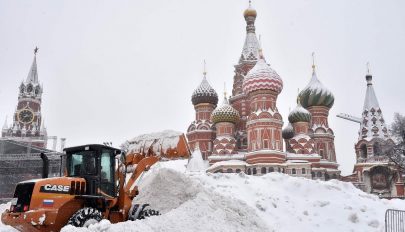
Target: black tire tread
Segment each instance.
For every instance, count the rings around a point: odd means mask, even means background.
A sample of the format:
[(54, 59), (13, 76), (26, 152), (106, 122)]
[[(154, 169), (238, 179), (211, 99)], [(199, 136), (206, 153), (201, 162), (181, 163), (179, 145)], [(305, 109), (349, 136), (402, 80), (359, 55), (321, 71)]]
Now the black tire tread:
[(92, 219), (94, 219), (98, 221), (98, 222), (102, 220), (103, 219), (102, 215), (100, 211), (94, 208), (89, 207), (85, 207), (85, 208), (80, 209), (74, 214), (69, 219), (67, 224), (70, 225), (77, 227), (83, 227), (83, 226), (87, 220)]

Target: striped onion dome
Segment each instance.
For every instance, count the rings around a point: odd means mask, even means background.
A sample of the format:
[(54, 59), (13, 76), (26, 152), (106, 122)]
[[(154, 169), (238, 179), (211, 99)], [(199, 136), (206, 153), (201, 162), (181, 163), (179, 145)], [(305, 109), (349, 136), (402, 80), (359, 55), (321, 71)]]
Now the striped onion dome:
[(283, 82), (279, 75), (271, 68), (269, 64), (266, 63), (262, 57), (257, 61), (255, 66), (250, 70), (244, 79), (242, 87), (243, 87), (243, 91), (247, 94), (257, 90), (270, 90), (275, 91), (278, 95), (282, 90), (283, 86)]
[(287, 123), (289, 124), (282, 130), (282, 135), (283, 139), (290, 139), (294, 137), (294, 131), (291, 123)]
[(330, 108), (333, 106), (334, 102), (334, 96), (331, 91), (328, 90), (319, 80), (314, 69), (312, 76), (312, 77), (309, 83), (299, 94), (300, 100), (301, 105), (306, 108), (314, 106), (324, 106)]
[(191, 100), (192, 100), (192, 104), (195, 105), (202, 103), (209, 103), (215, 105), (217, 105), (218, 101), (218, 96), (216, 92), (211, 86), (208, 82), (205, 75), (204, 75), (203, 79), (199, 86), (193, 92)]
[(217, 108), (212, 112), (211, 119), (214, 124), (216, 123), (223, 122), (228, 122), (235, 123), (239, 120), (240, 116), (239, 117), (239, 112), (231, 106), (226, 98), (225, 96), (224, 101), (221, 106)]
[(288, 117), (288, 119), (290, 123), (303, 122), (310, 122), (311, 118), (311, 114), (309, 111), (302, 107), (300, 103), (298, 101), (296, 108), (291, 111)]

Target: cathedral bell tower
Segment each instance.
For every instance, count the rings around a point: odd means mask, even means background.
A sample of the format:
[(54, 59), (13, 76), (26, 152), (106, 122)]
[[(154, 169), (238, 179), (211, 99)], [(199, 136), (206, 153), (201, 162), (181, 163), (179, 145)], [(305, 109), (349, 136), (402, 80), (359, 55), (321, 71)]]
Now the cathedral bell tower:
[(234, 67), (234, 73), (232, 95), (229, 100), (229, 103), (239, 112), (240, 118), (235, 126), (237, 145), (237, 149), (247, 151), (248, 147), (248, 142), (246, 128), (247, 117), (248, 117), (250, 110), (250, 104), (249, 100), (247, 96), (243, 90), (243, 82), (247, 74), (255, 65), (260, 58), (259, 56), (260, 45), (256, 35), (255, 21), (257, 16), (257, 12), (252, 6), (249, 0), (249, 7), (245, 10), (243, 15), (246, 22), (246, 36), (241, 55), (238, 62)]
[(41, 105), (43, 89), (42, 85), (38, 82), (38, 74), (36, 56), (38, 52), (38, 48), (34, 48), (34, 59), (28, 74), (26, 80), (21, 82), (19, 90), (17, 107), (13, 116), (13, 123), (10, 125), (4, 124), (2, 131), (2, 137), (22, 142), (29, 143), (35, 146), (46, 148), (47, 144), (47, 133), (43, 121), (41, 113)]

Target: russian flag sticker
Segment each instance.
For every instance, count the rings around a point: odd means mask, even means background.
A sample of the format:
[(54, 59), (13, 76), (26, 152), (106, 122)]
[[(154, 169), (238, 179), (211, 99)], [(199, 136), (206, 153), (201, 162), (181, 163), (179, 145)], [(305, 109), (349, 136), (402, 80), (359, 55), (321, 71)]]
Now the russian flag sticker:
[(43, 202), (43, 206), (48, 207), (52, 207), (54, 203), (54, 200), (52, 200), (44, 199)]

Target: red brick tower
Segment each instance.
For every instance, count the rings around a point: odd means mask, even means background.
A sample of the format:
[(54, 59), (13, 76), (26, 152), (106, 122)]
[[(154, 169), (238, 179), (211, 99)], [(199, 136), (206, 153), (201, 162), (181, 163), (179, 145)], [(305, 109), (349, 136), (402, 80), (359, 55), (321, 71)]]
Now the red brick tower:
[(39, 147), (46, 148), (47, 144), (47, 134), (46, 129), (42, 122), (41, 107), (42, 95), (43, 89), (38, 80), (38, 76), (36, 56), (38, 48), (35, 48), (34, 53), (34, 59), (26, 80), (21, 83), (19, 88), (18, 103), (13, 118), (13, 123), (10, 127), (6, 122), (2, 129), (2, 137), (9, 138), (13, 140), (31, 144)]
[(246, 155), (246, 162), (250, 164), (267, 163), (281, 163), (285, 161), (285, 154), (283, 151), (283, 143), (281, 135), (283, 122), (282, 121), (282, 117), (279, 113), (276, 104), (277, 98), (283, 87), (283, 81), (275, 71), (266, 63), (260, 50), (260, 54), (259, 59), (256, 64), (248, 73), (243, 82), (243, 90), (247, 96), (250, 106), (250, 110), (246, 125), (248, 140), (248, 152)]
[(247, 139), (246, 127), (246, 123), (247, 117), (250, 111), (250, 104), (247, 98), (247, 96), (243, 91), (242, 87), (244, 78), (247, 74), (254, 66), (259, 58), (259, 42), (256, 36), (255, 31), (255, 22), (257, 14), (256, 10), (252, 8), (251, 4), (249, 2), (249, 7), (244, 12), (244, 17), (247, 25), (246, 28), (246, 35), (245, 42), (243, 47), (241, 56), (237, 65), (234, 66), (235, 70), (233, 85), (232, 95), (230, 99), (230, 103), (239, 113), (241, 117), (239, 121), (236, 124), (236, 134), (237, 146), (238, 150), (246, 150), (248, 146)]
[(192, 102), (194, 106), (196, 114), (195, 119), (188, 128), (187, 133), (187, 137), (190, 149), (194, 150), (197, 142), (205, 160), (212, 153), (213, 147), (212, 141), (215, 139), (215, 129), (211, 120), (211, 115), (212, 111), (216, 108), (218, 101), (218, 97), (216, 91), (211, 87), (206, 78), (206, 72), (204, 69), (203, 79), (199, 86), (195, 89), (192, 95)]
[(214, 147), (213, 156), (209, 157), (210, 163), (214, 163), (214, 162), (232, 159), (231, 157), (226, 155), (237, 154), (236, 147), (236, 140), (234, 136), (235, 132), (235, 123), (237, 123), (240, 117), (238, 111), (233, 108), (229, 103), (225, 93), (224, 96), (224, 100), (221, 106), (216, 109), (212, 112), (212, 121), (215, 125), (216, 129), (216, 138), (214, 141)]
[(337, 169), (338, 167), (336, 160), (334, 141), (334, 135), (333, 131), (328, 124), (328, 119), (329, 111), (333, 105), (334, 101), (334, 95), (321, 83), (317, 77), (314, 63), (312, 67), (313, 70), (311, 79), (309, 83), (299, 94), (300, 101), (301, 105), (311, 113), (312, 119), (310, 123), (309, 134), (314, 140), (316, 153), (320, 155), (323, 161), (322, 167), (332, 169)]
[(358, 142), (355, 144), (356, 158), (356, 162), (352, 176), (357, 180), (353, 183), (364, 191), (370, 193), (377, 194), (381, 196), (389, 197), (404, 196), (404, 188), (403, 171), (391, 161), (384, 150), (395, 143), (391, 138), (375, 93), (372, 81), (372, 75), (368, 72), (366, 76), (367, 87), (360, 125)]

